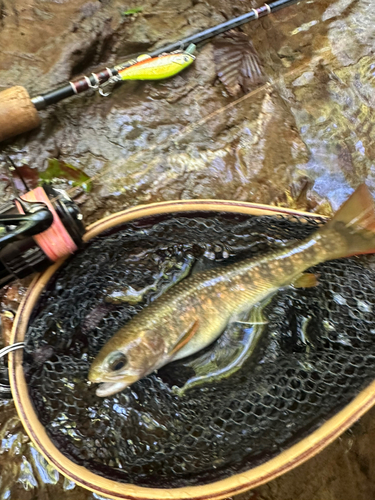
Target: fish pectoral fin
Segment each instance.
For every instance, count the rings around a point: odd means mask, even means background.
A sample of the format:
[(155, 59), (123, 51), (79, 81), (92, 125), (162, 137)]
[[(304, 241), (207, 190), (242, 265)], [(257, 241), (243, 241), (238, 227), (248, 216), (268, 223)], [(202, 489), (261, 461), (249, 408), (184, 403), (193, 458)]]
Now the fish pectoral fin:
[(309, 288), (314, 287), (319, 285), (318, 276), (312, 273), (303, 273), (294, 280), (291, 284), (294, 288)]
[(199, 327), (199, 321), (195, 320), (189, 328), (181, 335), (176, 344), (170, 352), (169, 355), (174, 355), (191, 340), (197, 331)]
[[(248, 311), (241, 314), (241, 321), (234, 319), (227, 327), (219, 338), (212, 346), (210, 350), (191, 360), (183, 363), (183, 367), (193, 369), (195, 374), (187, 380), (183, 387), (173, 389), (174, 393), (180, 396), (184, 395), (188, 389), (230, 377), (242, 367), (252, 355), (258, 343), (265, 331), (265, 326), (268, 322), (263, 314), (264, 309), (270, 302), (275, 293), (271, 297), (255, 305)], [(236, 323), (249, 325), (253, 328), (245, 328), (235, 325)]]

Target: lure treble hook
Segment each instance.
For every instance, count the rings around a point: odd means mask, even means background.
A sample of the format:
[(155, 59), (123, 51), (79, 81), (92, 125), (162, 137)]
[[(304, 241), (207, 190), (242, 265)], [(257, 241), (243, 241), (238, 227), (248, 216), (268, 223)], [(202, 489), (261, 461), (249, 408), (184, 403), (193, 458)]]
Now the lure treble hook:
[[(122, 78), (117, 75), (116, 75), (112, 77), (107, 81), (97, 87), (100, 95), (104, 97), (108, 97), (112, 94), (113, 90), (117, 83), (121, 82)], [(108, 86), (108, 90), (107, 92), (105, 91)]]

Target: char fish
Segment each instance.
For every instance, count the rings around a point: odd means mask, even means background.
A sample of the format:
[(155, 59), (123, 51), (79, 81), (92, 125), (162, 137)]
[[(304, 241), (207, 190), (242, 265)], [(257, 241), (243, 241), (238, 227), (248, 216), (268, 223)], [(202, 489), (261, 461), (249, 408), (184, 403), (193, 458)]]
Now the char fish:
[(360, 254), (375, 252), (375, 221), (374, 200), (364, 183), (353, 194), (330, 221), (305, 240), (289, 245), (260, 257), (248, 259), (225, 267), (208, 270), (186, 278), (174, 286), (135, 316), (108, 341), (92, 363), (89, 373), (89, 381), (100, 384), (95, 394), (103, 397), (115, 394), (168, 363), (191, 355), (203, 349), (216, 340), (228, 325), (240, 319), (261, 301), (265, 300), (282, 287), (292, 284), (299, 286), (314, 286), (316, 282), (311, 275), (302, 274), (306, 269), (325, 261)]

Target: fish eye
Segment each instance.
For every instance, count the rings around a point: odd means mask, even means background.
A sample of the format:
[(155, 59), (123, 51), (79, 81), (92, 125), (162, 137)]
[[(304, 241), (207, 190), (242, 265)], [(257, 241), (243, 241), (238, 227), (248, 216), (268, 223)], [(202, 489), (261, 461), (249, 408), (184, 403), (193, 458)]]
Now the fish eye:
[(188, 56), (185, 56), (184, 58), (185, 62), (189, 62), (190, 60)]
[(123, 353), (119, 352), (111, 356), (110, 360), (109, 361), (109, 366), (110, 370), (114, 371), (118, 371), (125, 367), (127, 363), (127, 358)]

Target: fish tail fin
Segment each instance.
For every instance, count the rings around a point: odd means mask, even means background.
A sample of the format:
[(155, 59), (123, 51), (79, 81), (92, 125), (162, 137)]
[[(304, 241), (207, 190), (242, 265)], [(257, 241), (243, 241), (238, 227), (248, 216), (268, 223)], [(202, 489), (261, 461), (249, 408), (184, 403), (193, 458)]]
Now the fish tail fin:
[(322, 230), (325, 234), (341, 244), (332, 245), (330, 249), (328, 240), (328, 252), (332, 251), (334, 255), (329, 258), (340, 258), (360, 254), (375, 253), (375, 206), (373, 197), (365, 184), (361, 184), (350, 197), (341, 207), (335, 215), (332, 220), (327, 223)]

